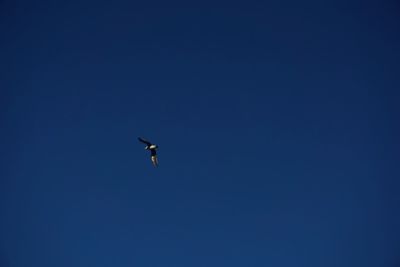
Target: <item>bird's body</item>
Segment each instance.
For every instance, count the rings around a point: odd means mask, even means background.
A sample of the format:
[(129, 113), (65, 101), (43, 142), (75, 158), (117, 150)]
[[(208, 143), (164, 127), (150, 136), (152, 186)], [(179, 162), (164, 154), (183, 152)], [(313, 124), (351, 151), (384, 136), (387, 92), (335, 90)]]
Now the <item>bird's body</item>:
[(143, 143), (146, 144), (145, 150), (150, 150), (151, 154), (151, 160), (154, 166), (157, 167), (158, 165), (157, 153), (156, 151), (158, 148), (158, 146), (140, 137), (139, 136), (138, 140)]

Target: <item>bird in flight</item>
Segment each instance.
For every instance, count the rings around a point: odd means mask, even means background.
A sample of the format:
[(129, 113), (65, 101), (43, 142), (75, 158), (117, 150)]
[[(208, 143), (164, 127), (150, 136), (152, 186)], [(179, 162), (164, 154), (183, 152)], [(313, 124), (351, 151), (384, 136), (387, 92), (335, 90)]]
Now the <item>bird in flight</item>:
[(158, 149), (158, 146), (140, 137), (138, 137), (138, 140), (146, 145), (145, 149), (148, 150), (150, 150), (151, 154), (151, 159), (153, 166), (157, 167), (158, 166), (158, 162), (156, 150)]

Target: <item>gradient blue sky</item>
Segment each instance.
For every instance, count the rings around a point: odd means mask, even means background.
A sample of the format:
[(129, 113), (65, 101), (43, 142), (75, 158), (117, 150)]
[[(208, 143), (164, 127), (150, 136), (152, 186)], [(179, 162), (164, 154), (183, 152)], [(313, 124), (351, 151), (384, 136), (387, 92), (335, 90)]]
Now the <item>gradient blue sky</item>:
[[(400, 266), (399, 134), (400, 40), (400, 5), (392, 1), (271, 1), (263, 3), (237, 2), (103, 1), (22, 1), (2, 0), (0, 4), (0, 113), (1, 117), (0, 220), (0, 266), (5, 267), (101, 267), (156, 266), (193, 267), (247, 266), (308, 267)], [(152, 168), (148, 154), (137, 140), (140, 135), (159, 144), (159, 169)]]

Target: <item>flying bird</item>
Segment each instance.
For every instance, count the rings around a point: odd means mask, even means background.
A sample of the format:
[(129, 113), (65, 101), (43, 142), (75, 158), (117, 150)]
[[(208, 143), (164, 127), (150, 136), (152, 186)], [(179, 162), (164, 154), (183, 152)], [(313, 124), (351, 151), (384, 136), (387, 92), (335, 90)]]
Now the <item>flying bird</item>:
[(158, 149), (158, 146), (140, 137), (138, 137), (138, 140), (146, 145), (145, 149), (148, 150), (150, 150), (151, 155), (151, 159), (153, 166), (157, 167), (158, 166), (158, 162), (156, 150)]

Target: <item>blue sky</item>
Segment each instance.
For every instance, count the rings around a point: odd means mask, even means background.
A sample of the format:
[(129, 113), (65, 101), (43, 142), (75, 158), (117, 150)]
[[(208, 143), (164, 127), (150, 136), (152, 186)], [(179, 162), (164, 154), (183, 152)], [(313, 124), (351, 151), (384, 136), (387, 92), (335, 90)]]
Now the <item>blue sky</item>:
[[(1, 57), (0, 72), (1, 157), (0, 182), (0, 265), (6, 267), (49, 266), (152, 266), (278, 266), (327, 266), (395, 266), (399, 265), (400, 233), (398, 162), (399, 158), (398, 89), (400, 85), (399, 70), (399, 5), (390, 1), (372, 2), (340, 1), (200, 2), (160, 2), (138, 3), (134, 1), (5, 1), (0, 2)], [(148, 154), (137, 140), (139, 135), (159, 144), (159, 168), (153, 168)]]

